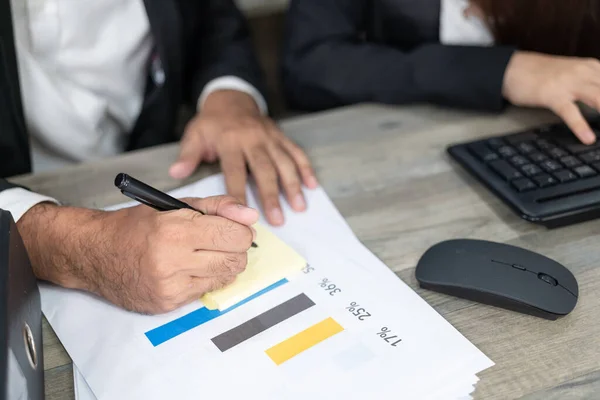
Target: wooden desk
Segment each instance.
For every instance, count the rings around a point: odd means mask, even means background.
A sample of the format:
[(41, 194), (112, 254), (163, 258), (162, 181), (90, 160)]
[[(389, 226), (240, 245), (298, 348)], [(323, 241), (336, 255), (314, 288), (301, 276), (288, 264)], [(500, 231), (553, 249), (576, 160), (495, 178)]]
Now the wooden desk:
[[(497, 365), (483, 373), (476, 392), (477, 399), (565, 399), (598, 398), (600, 389), (600, 220), (551, 231), (523, 221), (472, 179), (450, 163), (444, 149), (449, 143), (512, 130), (554, 120), (549, 113), (515, 110), (493, 116), (423, 107), (395, 108), (365, 105), (284, 121), (282, 125), (287, 133), (304, 147), (314, 162), (320, 181), (361, 241), (461, 332), (493, 360)], [(576, 309), (565, 318), (552, 322), (421, 290), (416, 287), (414, 267), (421, 254), (430, 246), (440, 241), (457, 237), (480, 238), (517, 245), (542, 253), (568, 266), (579, 280), (580, 298)], [(123, 198), (111, 185), (116, 172), (126, 171), (160, 188), (168, 190), (215, 172), (216, 167), (204, 168), (186, 183), (168, 179), (167, 168), (177, 155), (176, 144), (122, 156), (113, 160), (84, 165), (59, 172), (22, 177), (18, 182), (72, 204), (91, 207), (100, 207), (121, 202)], [(73, 399), (71, 362), (53, 332), (46, 323), (44, 337), (46, 388), (49, 399)]]

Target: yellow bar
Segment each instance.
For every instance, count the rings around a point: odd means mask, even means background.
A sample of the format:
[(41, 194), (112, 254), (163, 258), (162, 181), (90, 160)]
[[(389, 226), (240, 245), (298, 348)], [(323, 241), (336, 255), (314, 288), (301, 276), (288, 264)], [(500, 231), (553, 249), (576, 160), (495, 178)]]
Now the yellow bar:
[(330, 317), (285, 340), (282, 342), (266, 350), (266, 354), (278, 365), (279, 365), (290, 359), (313, 346), (338, 333), (345, 329)]

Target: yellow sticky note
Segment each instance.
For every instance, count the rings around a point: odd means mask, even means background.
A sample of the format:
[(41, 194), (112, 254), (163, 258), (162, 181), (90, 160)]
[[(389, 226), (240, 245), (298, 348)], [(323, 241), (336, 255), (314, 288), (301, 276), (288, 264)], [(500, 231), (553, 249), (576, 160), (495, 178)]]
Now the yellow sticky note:
[(201, 300), (208, 309), (216, 309), (223, 310), (237, 303), (299, 270), (306, 266), (307, 261), (295, 251), (266, 228), (259, 224), (253, 225), (257, 233), (255, 241), (257, 247), (250, 248), (248, 252), (248, 263), (245, 271), (238, 275), (235, 281), (225, 288), (205, 294)]

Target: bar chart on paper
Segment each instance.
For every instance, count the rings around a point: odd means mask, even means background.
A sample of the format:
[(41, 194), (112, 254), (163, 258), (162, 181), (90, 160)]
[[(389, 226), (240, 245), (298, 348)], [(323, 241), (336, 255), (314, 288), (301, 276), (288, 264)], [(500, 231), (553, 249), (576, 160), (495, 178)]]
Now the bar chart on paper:
[[(372, 273), (353, 260), (328, 247), (313, 245), (307, 253), (303, 268), (289, 270), (285, 276), (235, 303), (219, 308), (204, 305), (144, 332), (146, 341), (157, 354), (167, 360), (177, 354), (177, 366), (171, 377), (187, 393), (196, 390), (193, 382), (178, 380), (190, 367), (198, 371), (204, 391), (227, 398), (239, 398), (248, 390), (255, 398), (294, 399), (316, 398), (329, 389), (338, 398), (365, 398), (377, 393), (386, 394), (401, 382), (405, 398), (420, 398), (418, 393), (426, 393), (430, 385), (449, 386), (456, 384), (451, 373), (439, 373), (458, 360), (467, 364), (469, 380), (463, 385), (472, 386), (473, 375), (490, 362), (474, 350), (471, 354), (481, 359), (481, 366), (462, 356), (474, 348), (456, 330), (448, 329), (445, 340), (439, 340), (439, 329), (422, 329), (440, 318), (413, 292), (399, 293), (397, 280), (387, 272)], [(431, 371), (436, 371), (428, 384), (417, 384), (421, 378), (431, 376)], [(228, 385), (231, 376), (235, 376), (236, 387)], [(405, 307), (408, 298), (410, 306)]]
[[(240, 281), (220, 293), (207, 295), (202, 298), (204, 306), (145, 332), (146, 339), (156, 348), (176, 346), (178, 340), (188, 341), (192, 337), (210, 348), (213, 357), (237, 358), (255, 359), (254, 366), (266, 363), (276, 366), (287, 364), (299, 357), (315, 358), (314, 362), (322, 364), (324, 359), (346, 361), (339, 366), (347, 369), (350, 353), (347, 348), (360, 348), (360, 361), (370, 360), (387, 346), (398, 347), (402, 339), (396, 335), (384, 324), (376, 322), (386, 312), (370, 313), (371, 308), (363, 307), (357, 279), (348, 277), (348, 266), (343, 266), (345, 273), (337, 276), (335, 266), (329, 265), (325, 268), (309, 263), (288, 246), (264, 228), (259, 227), (256, 240), (257, 246), (249, 251), (249, 265)], [(244, 280), (254, 283), (261, 281), (269, 283), (267, 287), (252, 291)], [(250, 294), (244, 298), (240, 297), (239, 292)], [(285, 263), (286, 268), (277, 268)]]
[(346, 372), (354, 368), (363, 368), (377, 358), (393, 351), (399, 352), (402, 342), (399, 327), (393, 328), (384, 308), (376, 312), (378, 300), (369, 298), (376, 292), (366, 290), (369, 279), (355, 279), (362, 273), (358, 268), (352, 274), (352, 268), (340, 261), (340, 265), (328, 265), (326, 269), (314, 264), (307, 264), (300, 270), (223, 310), (210, 309), (202, 307), (171, 321), (145, 332), (146, 339), (156, 348), (178, 348), (178, 341), (196, 340), (202, 348), (204, 357), (210, 355), (211, 359), (233, 361), (235, 365), (249, 365), (256, 369), (286, 367), (295, 373), (306, 374), (315, 369), (309, 365), (319, 364), (321, 369), (327, 367), (331, 369)]
[[(391, 351), (399, 352), (402, 342), (399, 327), (392, 327), (393, 319), (385, 315), (390, 311), (384, 306), (377, 310), (376, 290), (368, 291), (366, 283), (371, 277), (359, 278), (363, 272), (358, 269), (351, 273), (352, 267), (343, 262), (318, 265), (319, 260), (339, 259), (338, 254), (312, 254), (313, 262), (302, 257), (290, 246), (262, 225), (257, 223), (255, 245), (248, 253), (248, 266), (233, 284), (221, 290), (204, 295), (198, 308), (144, 332), (147, 341), (158, 351), (179, 351), (181, 344), (193, 340), (203, 349), (203, 358), (209, 354), (216, 359), (240, 362), (239, 358), (252, 361), (253, 368), (267, 363), (272, 367), (292, 364), (295, 359), (309, 358), (322, 366), (325, 360), (345, 369), (350, 365), (359, 366)], [(325, 247), (321, 251), (329, 252)]]

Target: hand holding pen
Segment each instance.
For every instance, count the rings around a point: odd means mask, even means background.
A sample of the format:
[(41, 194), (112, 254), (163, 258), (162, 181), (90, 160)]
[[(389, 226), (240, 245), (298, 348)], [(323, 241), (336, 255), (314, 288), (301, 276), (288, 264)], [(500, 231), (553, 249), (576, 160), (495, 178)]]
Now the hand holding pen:
[[(115, 179), (115, 186), (125, 195), (141, 203), (160, 211), (170, 211), (182, 209), (187, 209), (206, 214), (205, 212), (194, 208), (188, 204), (154, 188), (124, 173), (119, 173)], [(251, 247), (257, 247), (253, 241)]]
[(247, 253), (253, 242), (255, 234), (251, 226), (258, 221), (258, 212), (239, 203), (235, 198), (228, 196), (209, 197), (204, 199), (190, 198), (180, 200), (162, 196), (160, 192), (125, 175), (120, 175), (115, 183), (129, 196), (146, 204), (108, 212), (95, 212), (81, 229), (87, 232), (87, 242), (77, 242), (81, 252), (89, 255), (76, 261), (84, 284), (77, 287), (97, 294), (120, 307), (146, 314), (152, 314), (168, 312), (199, 299), (202, 295), (228, 285), (247, 267)]

